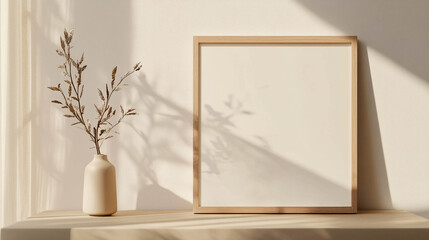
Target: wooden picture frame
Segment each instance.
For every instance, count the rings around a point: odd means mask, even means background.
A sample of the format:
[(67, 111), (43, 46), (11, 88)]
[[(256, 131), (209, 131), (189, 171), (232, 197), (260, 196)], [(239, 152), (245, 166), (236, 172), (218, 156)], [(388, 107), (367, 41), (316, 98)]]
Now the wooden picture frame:
[[(193, 60), (193, 66), (194, 70), (193, 75), (194, 82), (193, 129), (193, 178), (194, 182), (193, 191), (193, 209), (194, 213), (356, 213), (357, 211), (357, 37), (353, 36), (194, 36)], [(295, 100), (304, 96), (311, 98), (315, 95), (319, 94), (318, 89), (324, 89), (328, 84), (332, 89), (332, 93), (328, 94), (322, 90), (320, 90), (320, 102), (324, 102), (323, 106), (330, 106), (324, 103), (339, 104), (338, 109), (346, 109), (342, 112), (339, 110), (328, 110), (332, 112), (338, 111), (338, 118), (340, 123), (347, 127), (346, 131), (339, 128), (332, 140), (339, 146), (346, 146), (348, 150), (344, 150), (344, 147), (337, 147), (344, 153), (336, 155), (335, 151), (331, 151), (333, 156), (348, 156), (342, 165), (344, 157), (337, 157), (337, 162), (342, 164), (337, 164), (327, 163), (326, 167), (319, 167), (318, 169), (326, 168), (328, 172), (332, 173), (338, 165), (338, 175), (342, 175), (337, 179), (347, 179), (343, 185), (346, 186), (338, 196), (338, 200), (333, 198), (336, 197), (337, 188), (332, 187), (332, 189), (328, 186), (325, 195), (322, 184), (320, 190), (316, 195), (311, 191), (306, 192), (305, 187), (300, 188), (301, 180), (308, 181), (306, 188), (315, 190), (311, 186), (317, 185), (319, 181), (322, 182), (326, 180), (323, 178), (330, 178), (329, 174), (322, 177), (313, 178), (311, 171), (306, 171), (305, 179), (298, 174), (305, 171), (294, 165), (289, 165), (294, 168), (294, 172), (298, 172), (297, 176), (296, 187), (291, 188), (294, 192), (289, 195), (282, 193), (283, 188), (275, 189), (268, 193), (274, 193), (272, 198), (269, 196), (260, 197), (259, 194), (249, 194), (256, 192), (254, 188), (250, 192), (246, 192), (245, 197), (238, 200), (232, 200), (233, 197), (240, 196), (241, 187), (235, 187), (228, 190), (216, 189), (212, 186), (218, 186), (220, 188), (229, 187), (229, 183), (220, 185), (213, 185), (212, 182), (222, 182), (220, 174), (206, 173), (207, 171), (202, 172), (205, 162), (205, 158), (216, 161), (221, 159), (223, 155), (222, 151), (228, 152), (232, 149), (224, 150), (225, 146), (234, 147), (234, 142), (246, 145), (243, 149), (233, 150), (239, 153), (252, 152), (245, 156), (254, 156), (250, 154), (266, 151), (263, 147), (256, 146), (249, 144), (244, 140), (235, 136), (232, 136), (233, 139), (228, 142), (222, 142), (222, 138), (218, 144), (222, 149), (215, 149), (218, 157), (206, 156), (202, 157), (202, 149), (209, 148), (210, 144), (214, 144), (218, 140), (213, 140), (208, 144), (202, 143), (202, 140), (210, 129), (204, 121), (209, 121), (202, 118), (204, 111), (208, 110), (207, 116), (212, 117), (209, 113), (218, 116), (226, 121), (225, 119), (228, 114), (220, 113), (204, 101), (211, 101), (207, 95), (210, 95), (210, 99), (215, 99), (212, 102), (225, 100), (224, 95), (229, 94), (224, 90), (228, 83), (232, 83), (235, 80), (223, 80), (222, 75), (228, 77), (232, 71), (238, 79), (242, 79), (240, 74), (248, 75), (246, 66), (253, 66), (257, 69), (261, 63), (260, 58), (255, 56), (266, 56), (264, 50), (270, 51), (270, 55), (274, 53), (272, 63), (267, 63), (267, 68), (262, 72), (261, 76), (272, 73), (263, 73), (268, 69), (273, 69), (271, 66), (278, 64), (278, 60), (286, 59), (290, 59), (290, 56), (286, 56), (292, 51), (296, 51), (292, 53), (297, 55), (298, 62), (306, 64), (309, 62), (309, 66), (302, 66), (302, 71), (296, 70), (297, 74), (317, 74), (321, 79), (314, 79), (312, 78), (308, 81), (315, 84), (319, 88), (317, 89), (312, 89), (313, 85), (305, 85), (305, 80), (304, 82), (288, 80), (289, 84), (297, 82), (297, 89), (304, 91), (307, 87), (311, 90), (309, 93), (293, 95), (292, 90), (288, 90), (293, 96), (291, 100)], [(261, 181), (266, 181), (262, 175), (258, 178), (251, 177), (246, 180), (243, 189)], [(289, 200), (287, 196), (296, 195), (305, 200), (305, 196), (310, 196), (315, 199), (310, 199), (308, 203), (300, 204), (300, 199)], [(313, 204), (313, 202), (317, 202), (317, 196), (325, 197), (327, 194), (332, 200), (332, 204), (327, 200), (320, 200), (329, 204)], [(228, 68), (229, 64), (234, 64), (241, 59), (247, 62), (240, 65), (236, 68)], [(328, 112), (320, 114), (320, 118), (332, 119), (337, 120)], [(269, 162), (271, 156), (277, 156), (268, 151), (263, 156), (264, 161)], [(280, 193), (278, 199), (286, 198), (285, 204), (277, 203), (275, 194)], [(319, 58), (320, 64), (325, 64), (326, 66), (322, 67), (311, 65), (315, 60)], [(261, 200), (255, 200), (258, 204), (252, 205), (252, 196), (257, 196)], [(312, 156), (318, 154), (323, 157), (323, 150), (315, 150)], [(283, 68), (287, 68), (289, 64), (284, 64), (274, 69), (279, 71)], [(337, 131), (335, 127), (332, 127), (329, 123), (325, 123), (332, 132)], [(233, 105), (230, 94), (230, 99), (223, 102), (226, 105)], [(281, 112), (284, 101), (279, 101), (278, 108), (280, 113)], [(231, 135), (229, 129), (223, 128), (222, 133)], [(300, 68), (300, 65), (297, 67), (293, 64), (300, 64), (295, 61), (288, 61), (295, 68)], [(328, 96), (338, 96), (337, 98), (333, 97), (325, 101), (321, 97)], [(236, 178), (231, 178), (231, 173), (227, 179), (233, 179), (240, 182), (239, 173)], [(230, 166), (231, 162), (225, 161), (227, 164), (222, 165), (225, 169)], [(210, 200), (210, 196), (218, 196), (220, 198), (213, 201)], [(340, 140), (347, 136), (347, 144)], [(262, 61), (264, 62), (271, 61), (270, 56)], [(343, 80), (347, 80), (347, 84), (345, 83), (341, 89), (338, 85), (343, 85)], [(247, 114), (252, 115), (250, 111), (246, 112), (244, 108), (243, 115)], [(348, 69), (344, 69), (342, 62), (347, 62), (346, 67)], [(329, 142), (327, 137), (326, 141), (319, 141), (322, 146), (325, 142)], [(288, 97), (288, 95), (279, 94), (278, 97)], [(277, 165), (273, 165), (272, 169), (276, 172)], [(338, 63), (338, 67), (330, 65), (334, 65), (329, 62)], [(287, 69), (286, 74), (291, 71), (295, 71), (294, 69)], [(211, 79), (217, 79), (215, 83), (210, 83)], [(258, 169), (259, 162), (256, 162), (255, 169)], [(222, 95), (217, 101), (216, 94)], [(304, 59), (304, 55), (308, 55), (308, 61)], [(319, 100), (312, 100), (312, 102), (317, 104)], [(312, 53), (312, 49), (316, 49), (313, 57)], [(234, 89), (239, 89), (240, 84), (238, 84)], [(252, 74), (247, 77), (255, 79)], [(342, 75), (335, 73), (337, 69)], [(206, 190), (207, 186), (211, 186), (210, 190)], [(284, 177), (280, 172), (277, 176)], [(283, 57), (279, 52), (285, 52)], [(315, 72), (320, 71), (320, 73), (313, 73), (313, 67)], [(202, 193), (209, 192), (203, 197)], [(325, 84), (319, 82), (327, 80)], [(315, 115), (311, 113), (305, 112), (305, 114)], [(320, 134), (316, 137), (324, 136), (328, 133), (324, 135)], [(313, 152), (312, 147), (307, 150)], [(226, 193), (224, 197), (218, 195)], [(292, 176), (286, 176), (292, 178), (294, 173), (292, 171)], [(338, 202), (342, 203), (339, 205), (334, 205)], [(222, 77), (221, 83), (217, 82)], [(305, 106), (310, 106), (306, 101)], [(226, 61), (232, 61), (229, 63), (223, 63)], [(256, 61), (259, 65), (253, 65)], [(345, 90), (343, 95), (342, 91), (343, 87)], [(315, 122), (319, 118), (315, 116)], [(235, 154), (232, 158), (240, 155)], [(271, 174), (267, 171), (266, 176)], [(287, 131), (294, 131), (288, 128)], [(317, 164), (324, 164), (317, 161)], [(257, 54), (253, 51), (257, 49)], [(248, 64), (246, 59), (250, 59)], [(328, 80), (334, 78), (338, 80), (332, 80)], [(241, 81), (245, 85), (248, 83)], [(212, 179), (216, 176), (216, 181)], [(322, 76), (326, 73), (327, 77)], [(335, 138), (337, 135), (342, 137)], [(253, 164), (250, 160), (249, 165)], [(254, 81), (263, 81), (258, 79)], [(289, 105), (293, 107), (290, 107), (295, 109), (293, 105)], [(305, 79), (304, 75), (301, 79)], [(225, 74), (220, 72), (225, 71)], [(346, 101), (341, 101), (342, 98)], [(218, 123), (221, 120), (217, 119)], [(342, 120), (347, 119), (347, 122)], [(264, 205), (265, 201), (268, 204)], [(280, 157), (277, 159), (284, 159)], [(235, 185), (240, 186), (234, 182)], [(227, 204), (228, 202), (234, 204)], [(230, 125), (234, 124), (229, 122)], [(299, 122), (297, 119), (295, 122)], [(279, 171), (282, 169), (279, 167)], [(299, 192), (303, 189), (303, 192)]]

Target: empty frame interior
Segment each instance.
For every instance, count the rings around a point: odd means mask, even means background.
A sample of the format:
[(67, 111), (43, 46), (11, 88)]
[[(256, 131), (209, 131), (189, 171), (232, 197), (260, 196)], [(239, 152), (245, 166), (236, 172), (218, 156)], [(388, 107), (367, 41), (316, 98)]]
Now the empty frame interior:
[(194, 121), (194, 209), (196, 213), (213, 212), (356, 212), (356, 37), (194, 37), (194, 80), (195, 86)]

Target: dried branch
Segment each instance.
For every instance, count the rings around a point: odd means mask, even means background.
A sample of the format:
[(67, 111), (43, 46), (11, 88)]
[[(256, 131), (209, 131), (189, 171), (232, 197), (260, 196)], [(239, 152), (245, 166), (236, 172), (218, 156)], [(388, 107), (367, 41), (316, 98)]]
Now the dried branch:
[(85, 85), (82, 82), (82, 73), (87, 67), (87, 65), (82, 66), (84, 59), (83, 52), (81, 58), (76, 60), (71, 57), (71, 44), (74, 33), (74, 29), (68, 32), (65, 28), (63, 36), (60, 37), (60, 43), (61, 49), (56, 50), (57, 54), (65, 59), (64, 64), (57, 66), (62, 72), (64, 76), (69, 77), (63, 81), (67, 84), (67, 96), (59, 84), (53, 87), (48, 87), (51, 91), (59, 92), (63, 98), (63, 101), (55, 100), (50, 101), (55, 104), (61, 105), (61, 108), (69, 112), (63, 115), (67, 118), (74, 118), (78, 120), (70, 125), (75, 126), (82, 126), (84, 131), (89, 135), (90, 139), (94, 144), (97, 154), (101, 154), (100, 148), (105, 141), (114, 136), (108, 134), (127, 116), (135, 115), (135, 109), (130, 109), (126, 113), (121, 105), (120, 107), (122, 115), (117, 120), (115, 124), (111, 124), (109, 120), (116, 115), (116, 110), (110, 104), (110, 100), (114, 92), (119, 91), (121, 86), (126, 78), (135, 72), (140, 70), (142, 66), (139, 62), (133, 68), (133, 70), (129, 71), (122, 76), (116, 84), (117, 65), (112, 71), (112, 79), (109, 84), (105, 84), (105, 96), (99, 88), (98, 91), (99, 96), (103, 103), (99, 108), (95, 103), (94, 106), (99, 116), (96, 120), (97, 124), (93, 127), (88, 118), (85, 122), (84, 112), (86, 107), (81, 103)]

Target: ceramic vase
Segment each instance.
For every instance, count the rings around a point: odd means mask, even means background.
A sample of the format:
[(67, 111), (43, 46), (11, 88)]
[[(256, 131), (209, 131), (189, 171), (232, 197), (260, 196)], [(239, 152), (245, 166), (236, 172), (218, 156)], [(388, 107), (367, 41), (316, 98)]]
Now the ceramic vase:
[(107, 155), (94, 155), (93, 160), (86, 166), (84, 175), (83, 208), (83, 213), (93, 216), (108, 216), (114, 214), (117, 210), (116, 180), (115, 168), (108, 160)]

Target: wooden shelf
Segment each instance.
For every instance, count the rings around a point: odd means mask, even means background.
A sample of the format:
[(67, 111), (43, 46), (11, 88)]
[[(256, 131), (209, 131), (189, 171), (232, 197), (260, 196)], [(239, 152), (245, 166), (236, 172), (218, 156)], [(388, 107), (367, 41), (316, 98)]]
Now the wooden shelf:
[(1, 240), (31, 240), (40, 239), (47, 240), (52, 239), (59, 240), (116, 239), (137, 239), (141, 240), (148, 239), (152, 240), (163, 239), (232, 239), (236, 240), (263, 239), (339, 239), (343, 240), (350, 239), (380, 240), (385, 239), (393, 240), (398, 239), (429, 239), (429, 220), (406, 211), (388, 210), (381, 210), (361, 211), (357, 214), (194, 214), (189, 210), (184, 211), (120, 211), (112, 217), (91, 217), (83, 215), (81, 211), (49, 211), (13, 224), (2, 229)]

